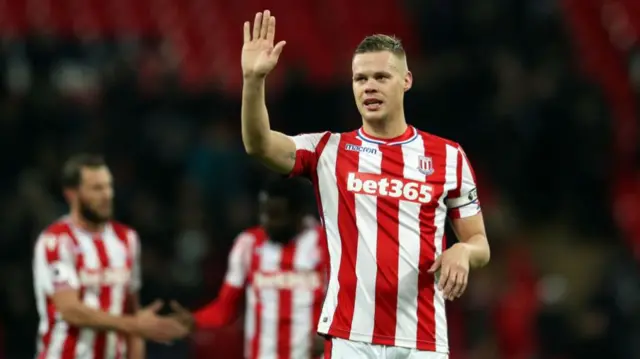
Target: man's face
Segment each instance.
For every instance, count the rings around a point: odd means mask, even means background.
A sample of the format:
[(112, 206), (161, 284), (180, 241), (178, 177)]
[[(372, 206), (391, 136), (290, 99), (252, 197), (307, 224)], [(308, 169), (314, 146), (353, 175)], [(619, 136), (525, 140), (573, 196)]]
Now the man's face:
[(97, 168), (83, 168), (81, 171), (81, 181), (77, 191), (76, 200), (83, 218), (88, 221), (97, 224), (101, 224), (106, 222), (111, 219), (113, 210), (113, 201), (114, 193), (112, 180), (112, 176), (107, 167), (101, 167)]
[(291, 213), (289, 206), (286, 199), (266, 196), (260, 201), (260, 222), (263, 227), (272, 241), (280, 243), (286, 243), (293, 239), (296, 234), (297, 229), (295, 225), (298, 214)]
[(352, 63), (352, 85), (356, 104), (360, 113), (365, 121), (377, 121), (386, 119), (390, 114), (394, 114), (402, 110), (404, 94), (411, 86), (412, 80), (411, 73), (407, 71), (405, 59), (386, 51), (358, 54), (354, 56)]

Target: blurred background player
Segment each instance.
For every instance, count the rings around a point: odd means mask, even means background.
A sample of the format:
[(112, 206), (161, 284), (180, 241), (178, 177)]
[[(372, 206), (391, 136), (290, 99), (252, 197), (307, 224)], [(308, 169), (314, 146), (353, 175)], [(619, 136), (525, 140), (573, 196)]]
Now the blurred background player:
[(64, 194), (70, 207), (70, 214), (53, 223), (43, 231), (36, 242), (33, 265), (36, 299), (40, 320), (38, 332), (38, 359), (126, 359), (141, 359), (145, 357), (143, 338), (165, 343), (186, 334), (186, 329), (169, 319), (156, 316), (155, 312), (159, 310), (163, 303), (155, 302), (147, 308), (138, 310), (138, 292), (141, 286), (140, 271), (140, 244), (136, 233), (133, 229), (112, 220), (113, 183), (111, 174), (101, 156), (82, 154), (71, 158), (65, 163), (62, 174)]
[[(466, 289), (469, 269), (482, 267), (489, 262), (490, 252), (477, 194), (475, 176), (466, 155), (458, 143), (419, 130), (407, 124), (404, 111), (404, 94), (413, 86), (413, 77), (408, 68), (405, 51), (399, 40), (385, 35), (368, 36), (358, 45), (352, 60), (352, 85), (355, 101), (362, 118), (360, 130), (343, 133), (322, 132), (291, 137), (271, 130), (265, 102), (265, 78), (274, 68), (285, 45), (285, 41), (275, 42), (276, 18), (267, 10), (256, 14), (253, 26), (247, 21), (244, 25), (244, 44), (241, 58), (244, 80), (242, 103), (242, 134), (246, 151), (280, 173), (313, 179), (322, 212), (323, 224), (326, 228), (331, 267), (331, 275), (318, 329), (328, 337), (326, 357), (349, 358), (439, 359), (448, 357), (449, 350), (445, 301), (459, 298)], [(459, 242), (447, 249), (444, 233), (448, 217)]]
[(192, 314), (173, 301), (172, 306), (179, 321), (187, 326), (202, 329), (215, 328), (232, 323), (239, 313), (239, 305), (246, 292), (245, 335), (245, 358), (252, 359), (282, 358), (295, 359), (309, 359), (322, 353), (323, 341), (315, 332), (325, 292), (326, 261), (326, 241), (322, 227), (315, 224), (311, 226), (304, 204), (302, 183), (296, 180), (276, 180), (260, 193), (259, 226), (248, 229), (239, 235), (229, 256), (228, 268), (223, 285), (216, 300)]

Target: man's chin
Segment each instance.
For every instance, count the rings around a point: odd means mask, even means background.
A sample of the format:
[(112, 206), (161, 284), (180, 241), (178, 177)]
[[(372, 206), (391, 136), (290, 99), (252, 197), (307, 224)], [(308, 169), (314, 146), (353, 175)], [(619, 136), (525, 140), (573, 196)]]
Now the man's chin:
[(363, 120), (369, 122), (377, 122), (382, 121), (387, 117), (385, 113), (382, 111), (374, 111), (376, 112), (370, 111), (365, 111), (362, 115)]

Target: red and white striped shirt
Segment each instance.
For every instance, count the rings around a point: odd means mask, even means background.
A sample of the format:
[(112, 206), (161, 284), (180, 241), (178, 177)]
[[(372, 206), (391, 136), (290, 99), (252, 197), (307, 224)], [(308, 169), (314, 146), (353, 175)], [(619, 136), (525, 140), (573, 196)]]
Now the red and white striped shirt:
[(448, 352), (447, 325), (444, 299), (428, 269), (445, 248), (445, 223), (447, 216), (458, 219), (480, 213), (472, 169), (461, 147), (456, 143), (409, 127), (405, 135), (389, 140), (372, 138), (360, 130), (347, 133), (329, 133), (305, 134), (292, 137), (297, 147), (296, 162), (291, 176), (301, 175), (309, 177), (314, 184), (327, 237), (330, 262), (330, 279), (318, 329), (320, 333), (345, 339), (383, 345), (413, 348), (426, 351)]
[(126, 350), (126, 340), (122, 334), (72, 326), (62, 320), (51, 299), (52, 294), (61, 289), (72, 288), (79, 291), (82, 302), (86, 305), (118, 316), (123, 314), (129, 294), (138, 291), (141, 285), (139, 264), (140, 246), (136, 232), (124, 225), (111, 221), (101, 233), (89, 233), (73, 225), (66, 217), (50, 225), (39, 237), (35, 246), (33, 265), (35, 291), (37, 308), (40, 318), (38, 333), (38, 359), (112, 359), (125, 358)]
[(313, 342), (325, 292), (326, 272), (326, 242), (323, 230), (320, 226), (314, 226), (300, 234), (288, 244), (280, 244), (269, 241), (266, 232), (260, 227), (254, 227), (242, 233), (237, 237), (229, 258), (228, 270), (222, 289), (214, 302), (195, 313), (196, 325), (200, 328), (214, 328), (231, 323), (236, 316), (243, 293), (246, 293), (245, 334), (245, 357), (251, 359), (269, 358), (290, 359), (310, 359)]

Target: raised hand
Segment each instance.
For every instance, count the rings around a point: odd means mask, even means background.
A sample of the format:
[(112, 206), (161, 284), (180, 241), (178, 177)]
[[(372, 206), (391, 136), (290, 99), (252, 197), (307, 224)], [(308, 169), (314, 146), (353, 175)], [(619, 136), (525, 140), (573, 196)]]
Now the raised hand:
[(137, 312), (135, 318), (135, 330), (136, 334), (143, 338), (162, 343), (169, 343), (176, 339), (180, 339), (188, 335), (189, 331), (187, 327), (170, 318), (158, 316), (157, 312), (161, 309), (163, 305), (162, 301), (156, 300), (153, 303)]
[(244, 23), (244, 44), (242, 49), (241, 62), (244, 77), (265, 77), (276, 65), (279, 57), (286, 43), (285, 41), (280, 41), (274, 47), (274, 42), (276, 26), (276, 18), (270, 14), (270, 10), (255, 14), (254, 24), (252, 29), (249, 21)]
[(452, 300), (460, 297), (464, 292), (467, 287), (470, 263), (469, 262), (470, 255), (468, 250), (462, 243), (458, 243), (442, 253), (435, 261), (428, 272), (436, 275), (438, 287), (443, 293), (445, 299)]

